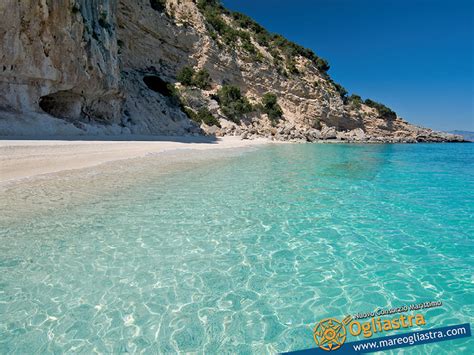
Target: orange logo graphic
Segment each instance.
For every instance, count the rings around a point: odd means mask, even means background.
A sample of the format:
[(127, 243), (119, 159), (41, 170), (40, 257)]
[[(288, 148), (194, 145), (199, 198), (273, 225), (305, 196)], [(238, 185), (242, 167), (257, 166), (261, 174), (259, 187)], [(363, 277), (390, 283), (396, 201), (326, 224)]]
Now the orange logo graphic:
[(346, 339), (346, 333), (345, 324), (349, 323), (351, 317), (348, 316), (341, 322), (336, 319), (332, 318), (328, 318), (324, 319), (317, 324), (313, 331), (314, 340), (319, 347), (324, 350), (329, 351), (337, 350), (342, 346)]

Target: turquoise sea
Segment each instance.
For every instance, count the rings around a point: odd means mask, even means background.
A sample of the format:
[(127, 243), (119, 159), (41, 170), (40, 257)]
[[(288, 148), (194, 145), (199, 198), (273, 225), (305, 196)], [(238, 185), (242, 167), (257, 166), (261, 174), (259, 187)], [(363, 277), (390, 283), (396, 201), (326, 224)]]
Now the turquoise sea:
[[(55, 180), (48, 178), (29, 186), (3, 191), (0, 238), (0, 354), (71, 353), (191, 353), (224, 354), (274, 353), (315, 347), (311, 327), (327, 316), (340, 319), (351, 314), (430, 301), (443, 301), (443, 306), (423, 311), (427, 324), (423, 329), (472, 322), (474, 314), (474, 144), (361, 145), (285, 144), (273, 145), (190, 164), (184, 160), (168, 173), (157, 173), (160, 156), (118, 165), (102, 188), (100, 181), (107, 173), (98, 168), (86, 170), (79, 180), (66, 174)], [(406, 348), (408, 354), (474, 354), (473, 338)], [(364, 339), (348, 337), (348, 341)]]

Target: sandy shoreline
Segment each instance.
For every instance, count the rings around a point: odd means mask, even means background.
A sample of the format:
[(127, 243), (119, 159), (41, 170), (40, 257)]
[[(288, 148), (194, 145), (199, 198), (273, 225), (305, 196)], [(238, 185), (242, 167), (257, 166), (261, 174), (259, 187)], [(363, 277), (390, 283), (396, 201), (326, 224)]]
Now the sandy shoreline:
[(137, 158), (164, 152), (189, 149), (198, 150), (242, 148), (265, 144), (271, 142), (267, 139), (247, 140), (242, 140), (238, 137), (209, 138), (205, 137), (140, 137), (137, 141), (137, 137), (132, 137), (126, 141), (123, 137), (104, 140), (85, 139), (81, 140), (0, 140), (0, 183), (46, 174), (91, 167), (105, 163), (127, 159)]

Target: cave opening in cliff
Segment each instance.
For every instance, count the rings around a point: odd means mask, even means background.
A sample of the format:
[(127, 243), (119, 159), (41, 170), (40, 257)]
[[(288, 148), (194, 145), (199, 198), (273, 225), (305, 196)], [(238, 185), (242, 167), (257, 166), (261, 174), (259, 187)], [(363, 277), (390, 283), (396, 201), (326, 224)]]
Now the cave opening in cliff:
[(160, 12), (164, 12), (164, 11), (166, 8), (165, 2), (162, 0), (150, 0), (150, 4), (153, 10)]
[(80, 95), (73, 93), (65, 91), (58, 92), (43, 96), (40, 98), (38, 103), (40, 108), (46, 113), (58, 118), (66, 119), (75, 120), (79, 118), (81, 113), (82, 101)]
[(148, 75), (143, 78), (144, 83), (145, 83), (150, 90), (157, 92), (165, 96), (169, 97), (173, 94), (169, 87), (169, 83), (163, 80), (158, 76), (154, 75)]

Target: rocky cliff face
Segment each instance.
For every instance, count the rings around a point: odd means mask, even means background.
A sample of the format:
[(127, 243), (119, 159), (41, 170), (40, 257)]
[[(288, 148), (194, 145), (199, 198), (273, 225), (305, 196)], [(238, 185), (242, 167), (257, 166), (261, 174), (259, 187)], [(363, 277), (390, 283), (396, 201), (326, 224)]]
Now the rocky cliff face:
[[(343, 89), (332, 81), (327, 73), (327, 63), (313, 53), (266, 31), (247, 17), (227, 11), (215, 0), (55, 0), (26, 1), (6, 0), (0, 3), (0, 44), (0, 135), (129, 134), (150, 134), (173, 135), (191, 134), (240, 135), (244, 137), (267, 136), (275, 139), (312, 141), (323, 139), (334, 139), (354, 141), (456, 141), (462, 138), (410, 125), (385, 107), (361, 101), (358, 97), (347, 97)], [(248, 107), (231, 117), (222, 100), (222, 87), (237, 87)], [(196, 72), (201, 71), (206, 80), (205, 84), (181, 83), (176, 79), (184, 67)], [(265, 108), (264, 95), (270, 92), (276, 99), (279, 114), (273, 115)]]
[(80, 122), (93, 122), (107, 124), (120, 122), (122, 93), (120, 87), (120, 73), (115, 26), (116, 21), (117, 7), (114, 1), (96, 0), (81, 2), (81, 7), (72, 0), (48, 1), (25, 1), (7, 0), (0, 3), (0, 41), (2, 49), (0, 53), (0, 121), (1, 133), (5, 134), (45, 132), (57, 133), (63, 132), (80, 133)]

